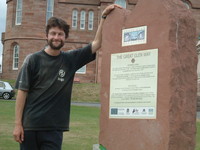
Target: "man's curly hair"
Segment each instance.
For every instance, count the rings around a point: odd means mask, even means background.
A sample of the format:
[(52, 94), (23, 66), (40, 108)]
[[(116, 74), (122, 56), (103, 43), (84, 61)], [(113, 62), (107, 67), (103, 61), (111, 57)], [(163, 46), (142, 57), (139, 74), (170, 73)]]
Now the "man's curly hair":
[(69, 34), (69, 31), (70, 27), (65, 21), (60, 18), (55, 17), (51, 17), (48, 21), (47, 23), (46, 30), (46, 36), (48, 36), (49, 30), (53, 27), (57, 27), (65, 32), (65, 36), (66, 40)]

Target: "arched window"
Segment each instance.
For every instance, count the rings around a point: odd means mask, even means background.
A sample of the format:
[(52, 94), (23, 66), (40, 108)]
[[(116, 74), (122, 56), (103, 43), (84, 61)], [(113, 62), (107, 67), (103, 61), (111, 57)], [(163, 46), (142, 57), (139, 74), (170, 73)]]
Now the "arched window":
[(94, 18), (94, 12), (93, 11), (89, 11), (88, 18), (88, 30), (93, 30), (93, 26)]
[(76, 28), (75, 29), (77, 28), (78, 16), (78, 11), (74, 9), (72, 12), (72, 28)]
[(126, 8), (126, 0), (115, 0), (115, 4), (117, 4), (123, 7), (124, 8)]
[(15, 24), (17, 25), (21, 25), (22, 19), (22, 0), (17, 0), (16, 9), (16, 17)]
[(19, 45), (15, 45), (13, 49), (13, 70), (18, 70), (19, 58)]
[(81, 11), (80, 20), (80, 29), (84, 30), (85, 28), (85, 16), (86, 14), (84, 10)]
[(47, 23), (48, 19), (52, 17), (53, 16), (54, 4), (54, 0), (47, 0), (47, 4), (46, 17), (46, 21)]

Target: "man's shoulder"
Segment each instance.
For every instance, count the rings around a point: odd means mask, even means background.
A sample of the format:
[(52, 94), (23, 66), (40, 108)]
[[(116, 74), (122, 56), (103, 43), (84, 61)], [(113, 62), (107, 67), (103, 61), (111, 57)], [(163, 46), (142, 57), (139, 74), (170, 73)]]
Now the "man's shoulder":
[(32, 53), (28, 54), (25, 59), (24, 62), (25, 63), (31, 62), (35, 62), (36, 60), (40, 60), (39, 59), (42, 54), (42, 50)]
[(41, 50), (33, 53), (29, 53), (31, 54), (27, 55), (27, 58), (32, 59), (39, 59), (43, 54), (44, 56), (43, 51), (44, 50)]
[(63, 57), (70, 57), (73, 53), (74, 50), (68, 50), (66, 51), (61, 51), (62, 58)]
[(38, 51), (31, 54), (29, 54), (33, 57), (40, 56), (44, 54), (43, 51), (44, 50), (40, 50)]
[(86, 45), (85, 46), (74, 49), (72, 49), (65, 51), (61, 51), (63, 55), (71, 55), (79, 53), (86, 51), (91, 51), (91, 43), (90, 43)]

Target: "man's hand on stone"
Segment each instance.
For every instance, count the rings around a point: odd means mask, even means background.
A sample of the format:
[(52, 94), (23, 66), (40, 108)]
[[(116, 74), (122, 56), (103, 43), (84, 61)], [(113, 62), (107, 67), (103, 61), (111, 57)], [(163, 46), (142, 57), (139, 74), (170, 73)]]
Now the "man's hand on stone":
[(102, 13), (102, 18), (104, 18), (105, 19), (110, 12), (116, 8), (122, 8), (122, 7), (116, 4), (112, 4), (112, 5), (107, 6)]

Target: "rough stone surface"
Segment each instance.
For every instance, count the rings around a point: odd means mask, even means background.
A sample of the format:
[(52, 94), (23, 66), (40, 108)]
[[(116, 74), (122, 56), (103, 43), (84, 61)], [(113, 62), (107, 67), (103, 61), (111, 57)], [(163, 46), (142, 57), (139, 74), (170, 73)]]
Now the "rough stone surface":
[[(101, 77), (102, 81), (101, 88), (101, 105), (100, 128), (100, 143), (108, 150), (190, 150), (194, 150), (195, 146), (196, 120), (196, 91), (197, 77), (196, 73), (197, 61), (197, 57), (195, 45), (196, 35), (195, 22), (189, 10), (178, 0), (139, 0), (135, 8), (132, 12), (122, 9), (116, 9), (107, 18), (104, 25), (103, 32), (102, 57), (102, 73)], [(109, 119), (110, 64), (111, 53), (118, 53), (142, 50), (152, 49), (154, 48), (158, 48), (158, 80), (157, 103), (157, 118), (152, 120), (148, 119)], [(147, 44), (121, 47), (122, 29), (142, 26), (147, 25)]]

